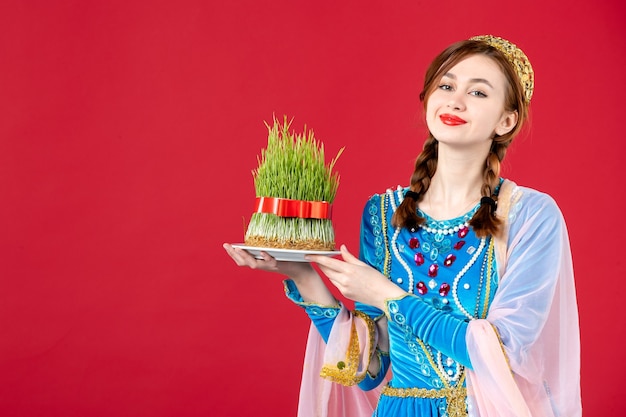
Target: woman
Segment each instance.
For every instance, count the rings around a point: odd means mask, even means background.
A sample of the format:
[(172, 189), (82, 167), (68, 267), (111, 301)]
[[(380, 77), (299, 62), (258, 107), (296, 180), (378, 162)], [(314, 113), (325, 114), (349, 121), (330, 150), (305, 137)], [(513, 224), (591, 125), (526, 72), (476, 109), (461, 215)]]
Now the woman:
[[(238, 265), (274, 271), (291, 277), (284, 282), (287, 295), (306, 310), (314, 325), (309, 335), (300, 404), (300, 415), (368, 415), (383, 416), (462, 416), (581, 416), (578, 319), (568, 234), (563, 218), (555, 202), (547, 195), (500, 178), (500, 166), (507, 149), (526, 121), (534, 85), (532, 68), (524, 52), (506, 40), (491, 36), (480, 36), (451, 45), (432, 62), (426, 74), (422, 98), (430, 134), (416, 162), (410, 186), (372, 196), (363, 210), (359, 260), (342, 245), (342, 260), (319, 256), (308, 257), (346, 297), (355, 301), (355, 311), (349, 311), (337, 301), (310, 264), (278, 262), (266, 254), (262, 261), (226, 244), (225, 249)], [(358, 385), (363, 391), (340, 386)]]

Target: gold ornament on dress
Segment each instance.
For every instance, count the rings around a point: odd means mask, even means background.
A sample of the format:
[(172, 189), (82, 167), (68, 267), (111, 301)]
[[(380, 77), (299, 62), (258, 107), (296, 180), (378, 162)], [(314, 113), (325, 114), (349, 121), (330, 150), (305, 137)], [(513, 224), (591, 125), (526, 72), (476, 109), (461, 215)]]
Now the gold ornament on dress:
[[(320, 376), (327, 379), (345, 386), (352, 386), (357, 384), (365, 378), (367, 369), (374, 350), (376, 345), (375, 332), (375, 322), (366, 314), (358, 310), (353, 310), (354, 317), (352, 323), (349, 344), (345, 359), (339, 361), (335, 364), (325, 364), (320, 372)], [(369, 347), (369, 351), (362, 354), (369, 359), (359, 374), (359, 365), (361, 352), (359, 339), (354, 320), (357, 320), (357, 317), (364, 321), (368, 329)]]
[(534, 73), (529, 60), (522, 50), (520, 49), (514, 44), (502, 38), (490, 35), (482, 35), (469, 38), (472, 40), (484, 42), (502, 52), (513, 67), (520, 81), (527, 102), (529, 103), (533, 94), (534, 84)]
[(411, 388), (395, 388), (387, 385), (382, 389), (382, 395), (404, 398), (412, 397), (417, 398), (426, 398), (430, 399), (441, 398), (445, 398), (447, 402), (446, 412), (449, 417), (468, 417), (466, 401), (467, 393), (466, 387), (451, 387), (439, 389)]

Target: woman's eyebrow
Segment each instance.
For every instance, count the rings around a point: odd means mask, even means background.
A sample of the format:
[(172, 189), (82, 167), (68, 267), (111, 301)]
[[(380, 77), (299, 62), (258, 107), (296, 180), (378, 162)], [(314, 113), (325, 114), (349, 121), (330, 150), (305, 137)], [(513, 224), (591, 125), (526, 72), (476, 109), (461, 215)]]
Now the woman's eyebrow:
[[(486, 79), (482, 78), (473, 78), (468, 81), (471, 83), (483, 83), (493, 89), (494, 88), (492, 84)], [(442, 76), (445, 77), (455, 80), (457, 79), (456, 75), (452, 73), (446, 73)]]
[(485, 84), (491, 88), (493, 89), (494, 88), (492, 84), (486, 79), (482, 78), (472, 78), (474, 79), (470, 79), (470, 83), (481, 83)]

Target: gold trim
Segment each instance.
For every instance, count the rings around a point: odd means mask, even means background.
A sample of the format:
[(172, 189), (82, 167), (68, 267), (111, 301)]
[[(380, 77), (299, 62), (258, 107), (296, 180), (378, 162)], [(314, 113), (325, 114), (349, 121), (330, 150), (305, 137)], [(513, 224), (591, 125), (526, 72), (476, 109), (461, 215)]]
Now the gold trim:
[(490, 240), (489, 246), (487, 252), (487, 268), (486, 279), (487, 279), (484, 298), (483, 309), (480, 318), (485, 318), (488, 312), (490, 297), (490, 289), (492, 269), (493, 258), (494, 252), (494, 240), (493, 236)]
[[(355, 309), (353, 313), (355, 317), (352, 320), (350, 339), (345, 359), (339, 361), (335, 364), (327, 364), (323, 366), (320, 372), (320, 376), (345, 386), (352, 386), (357, 384), (365, 378), (374, 349), (375, 336), (374, 329), (375, 323), (364, 313)], [(358, 317), (365, 321), (367, 326), (370, 343), (369, 351), (367, 353), (367, 362), (365, 368), (361, 375), (357, 375), (360, 358), (360, 343), (354, 320)]]
[(424, 388), (396, 388), (388, 386), (385, 386), (382, 391), (382, 395), (404, 398), (412, 397), (417, 398), (427, 398), (431, 399), (436, 398), (445, 398), (451, 395), (456, 391), (461, 392), (466, 396), (466, 387), (456, 388), (428, 389)]
[(387, 231), (387, 225), (385, 203), (385, 199), (388, 197), (387, 194), (383, 194), (383, 196), (380, 200), (381, 226), (385, 248), (385, 256), (383, 268), (383, 273), (386, 277), (390, 278), (390, 261), (391, 259), (389, 249), (389, 245)]
[(497, 266), (498, 278), (500, 280), (504, 274), (507, 258), (507, 250), (509, 230), (510, 225), (508, 216), (511, 209), (518, 201), (520, 197), (520, 193), (515, 191), (517, 186), (513, 181), (505, 179), (500, 189), (498, 199), (498, 206), (496, 214), (504, 223), (499, 234), (492, 237), (496, 240), (495, 243), (496, 265)]
[(503, 355), (506, 361), (508, 367), (512, 375), (513, 373), (512, 369), (511, 367), (509, 358), (505, 350), (505, 347), (500, 335), (495, 325), (491, 323), (490, 323), (497, 338)]
[[(416, 340), (422, 349), (426, 356), (431, 366), (435, 371), (446, 388), (452, 388), (448, 381), (445, 375), (442, 374), (439, 368), (435, 362), (430, 351), (422, 340), (418, 338), (414, 339)], [(465, 369), (463, 366), (463, 369), (456, 385), (457, 388), (464, 384), (465, 378), (466, 376)]]
[(439, 390), (435, 389), (415, 388), (396, 388), (388, 386), (385, 386), (382, 391), (382, 395), (401, 398), (425, 398), (429, 399), (440, 398), (445, 398), (447, 402), (447, 413), (449, 417), (465, 417), (468, 415), (466, 405), (467, 391), (465, 387), (445, 388)]
[(366, 369), (369, 367), (369, 363), (377, 346), (376, 339), (376, 325), (374, 321), (365, 313), (358, 310), (354, 310), (353, 313), (355, 316), (361, 318), (366, 323), (368, 332), (369, 340), (369, 350), (367, 353), (367, 359), (368, 357)]

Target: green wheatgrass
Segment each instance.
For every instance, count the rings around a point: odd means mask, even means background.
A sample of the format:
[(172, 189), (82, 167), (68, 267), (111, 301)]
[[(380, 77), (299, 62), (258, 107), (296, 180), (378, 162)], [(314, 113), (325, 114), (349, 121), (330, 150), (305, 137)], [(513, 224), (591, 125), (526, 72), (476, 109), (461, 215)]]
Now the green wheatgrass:
[[(304, 126), (304, 130), (301, 134), (290, 131), (291, 123), (286, 116), (282, 124), (274, 117), (272, 127), (266, 123), (268, 130), (268, 143), (266, 148), (261, 150), (261, 155), (258, 159), (258, 168), (252, 171), (257, 197), (271, 197), (310, 201), (324, 201), (330, 203), (334, 201), (339, 183), (339, 174), (333, 171), (336, 162), (344, 149), (340, 149), (336, 156), (326, 166), (323, 144), (314, 137), (313, 131)], [(331, 219), (310, 219), (282, 217), (269, 213), (253, 213), (245, 237), (246, 244), (253, 246), (303, 249), (333, 250), (335, 245)]]

